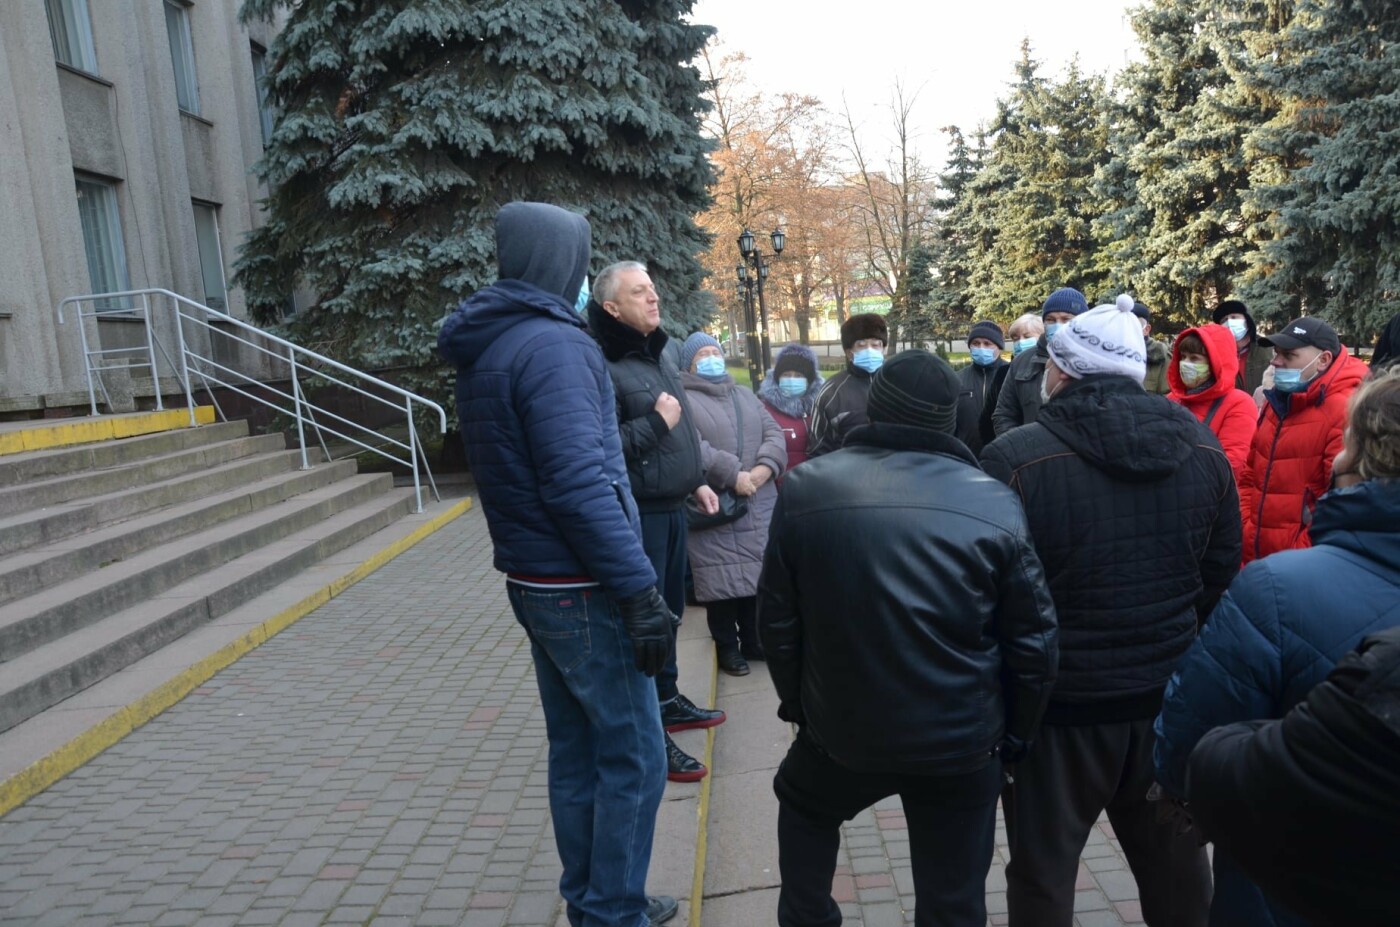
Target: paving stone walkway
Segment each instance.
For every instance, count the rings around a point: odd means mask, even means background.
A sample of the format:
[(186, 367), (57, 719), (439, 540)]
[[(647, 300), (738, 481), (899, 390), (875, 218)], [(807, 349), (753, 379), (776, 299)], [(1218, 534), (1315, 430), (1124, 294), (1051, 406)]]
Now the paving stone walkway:
[[(559, 920), (558, 863), (547, 815), (545, 732), (525, 637), (510, 614), (480, 510), (472, 510), (211, 679), (187, 699), (0, 820), (0, 925), (371, 925), (551, 926)], [(863, 814), (847, 828), (837, 889), (851, 926), (913, 923), (907, 835), (897, 804)], [(1090, 844), (1081, 873), (1080, 927), (1132, 924), (1138, 920), (1132, 882), (1115, 842), (1103, 831)], [(772, 922), (776, 852), (754, 864), (769, 869), (768, 882), (747, 889), (754, 914), (728, 918), (722, 903), (702, 915), (707, 927), (759, 927)], [(670, 868), (685, 877), (696, 847), (660, 840), (653, 872)], [(992, 923), (1004, 923), (1004, 884), (999, 863), (988, 885)], [(760, 817), (739, 822), (759, 846), (769, 841), (770, 823)], [(751, 686), (752, 716), (771, 715), (777, 700)]]

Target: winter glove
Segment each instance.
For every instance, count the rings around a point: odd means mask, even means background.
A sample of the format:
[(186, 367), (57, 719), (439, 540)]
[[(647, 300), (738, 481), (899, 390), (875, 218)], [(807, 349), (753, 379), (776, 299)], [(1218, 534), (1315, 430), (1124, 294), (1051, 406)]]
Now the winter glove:
[(1006, 734), (998, 746), (997, 753), (1003, 764), (1007, 766), (1012, 766), (1022, 761), (1028, 753), (1029, 744), (1014, 735)]
[(654, 677), (665, 665), (674, 643), (674, 626), (677, 620), (667, 607), (654, 586), (643, 592), (617, 601), (623, 625), (632, 642), (636, 667), (647, 676)]

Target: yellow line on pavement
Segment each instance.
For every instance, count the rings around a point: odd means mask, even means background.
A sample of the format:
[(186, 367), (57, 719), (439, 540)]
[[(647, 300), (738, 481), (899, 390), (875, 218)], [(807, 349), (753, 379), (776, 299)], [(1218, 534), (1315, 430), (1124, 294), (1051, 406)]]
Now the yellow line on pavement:
[[(713, 764), (714, 745), (717, 728), (712, 727), (707, 730), (706, 744), (702, 761), (709, 771), (702, 782), (697, 806), (698, 824), (695, 862), (689, 909), (688, 927), (700, 927), (702, 914), (704, 877), (706, 866), (708, 813), (712, 785), (715, 775)], [(717, 650), (712, 647), (712, 652), (709, 707), (713, 708), (717, 700)]]
[(469, 510), (473, 500), (466, 498), (368, 558), (349, 573), (322, 587), (174, 677), (138, 700), (124, 707), (45, 757), (0, 784), (0, 816), (6, 814), (95, 757), (178, 702), (218, 672)]
[[(103, 416), (48, 423), (38, 422), (33, 426), (0, 434), (0, 455), (10, 454), (97, 442), (190, 427), (190, 414), (187, 408), (146, 413)], [(195, 419), (198, 424), (211, 424), (215, 418), (213, 406), (196, 406)]]

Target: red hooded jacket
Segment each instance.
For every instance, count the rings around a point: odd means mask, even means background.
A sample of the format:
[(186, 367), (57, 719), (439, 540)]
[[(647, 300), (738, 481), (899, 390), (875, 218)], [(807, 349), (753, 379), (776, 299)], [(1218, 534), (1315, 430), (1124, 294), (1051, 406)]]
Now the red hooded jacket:
[[(1251, 396), (1235, 386), (1239, 363), (1234, 336), (1224, 325), (1212, 324), (1186, 330), (1177, 339), (1167, 371), (1170, 388), (1168, 399), (1184, 406), (1203, 423), (1214, 406), (1215, 412), (1208, 426), (1218, 439), (1231, 465), (1237, 484), (1241, 481), (1259, 414)], [(1181, 380), (1178, 367), (1180, 338), (1195, 333), (1204, 344), (1213, 375), (1209, 385), (1197, 392), (1191, 392)]]
[(1307, 524), (1316, 501), (1329, 488), (1334, 457), (1340, 452), (1350, 396), (1368, 374), (1368, 367), (1349, 353), (1344, 344), (1332, 364), (1309, 383), (1306, 390), (1292, 394), (1266, 389), (1266, 405), (1250, 449), (1247, 467), (1239, 486), (1244, 534), (1244, 563), (1281, 550), (1310, 547)]

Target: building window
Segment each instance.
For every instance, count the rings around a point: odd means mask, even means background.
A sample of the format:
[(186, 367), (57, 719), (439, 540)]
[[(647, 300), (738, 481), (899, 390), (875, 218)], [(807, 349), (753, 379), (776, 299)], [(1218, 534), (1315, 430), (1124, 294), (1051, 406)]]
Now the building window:
[(164, 4), (168, 37), (176, 87), (178, 105), (181, 110), (195, 115), (199, 114), (198, 92), (189, 8), (175, 0), (165, 0)]
[[(107, 182), (80, 176), (76, 178), (76, 193), (92, 294), (126, 291), (130, 289), (130, 284), (117, 204), (116, 185)], [(124, 309), (130, 307), (125, 300), (97, 301), (96, 309)]]
[(227, 312), (226, 287), (217, 218), (217, 207), (199, 202), (194, 202), (193, 207), (196, 237), (203, 283), (203, 303), (210, 308), (222, 312)]
[(266, 51), (254, 43), (251, 47), (252, 68), (255, 80), (255, 92), (258, 105), (263, 144), (265, 148), (270, 141), (274, 125), (274, 111), (270, 101), (270, 95), (267, 85)]
[(50, 32), (56, 60), (68, 66), (92, 73), (97, 73), (97, 65), (87, 0), (45, 0)]

